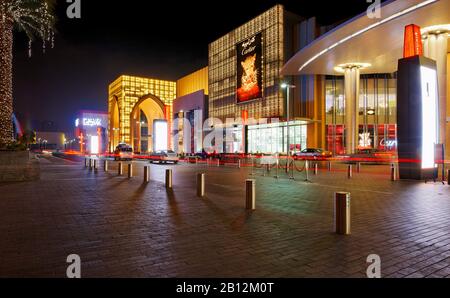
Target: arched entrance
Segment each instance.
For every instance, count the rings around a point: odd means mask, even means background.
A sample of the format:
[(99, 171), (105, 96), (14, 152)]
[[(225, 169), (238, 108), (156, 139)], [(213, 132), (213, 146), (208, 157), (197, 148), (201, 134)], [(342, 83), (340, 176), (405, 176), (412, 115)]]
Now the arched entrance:
[(131, 144), (135, 153), (148, 153), (153, 151), (153, 138), (154, 134), (153, 129), (153, 124), (155, 120), (165, 120), (165, 106), (160, 99), (153, 95), (146, 95), (139, 100), (134, 107), (131, 114), (131, 120), (130, 124), (131, 130)]
[(113, 152), (117, 146), (118, 146), (121, 141), (120, 136), (120, 119), (119, 106), (117, 97), (114, 97), (111, 108), (110, 117), (111, 117), (110, 122), (110, 141), (111, 139), (110, 146), (110, 152)]

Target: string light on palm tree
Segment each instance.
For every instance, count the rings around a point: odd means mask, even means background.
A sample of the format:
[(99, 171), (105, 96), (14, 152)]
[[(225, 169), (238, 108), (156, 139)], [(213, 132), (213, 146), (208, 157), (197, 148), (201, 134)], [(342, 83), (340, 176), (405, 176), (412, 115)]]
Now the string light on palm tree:
[(31, 58), (33, 41), (37, 39), (41, 40), (43, 52), (45, 52), (48, 43), (54, 48), (54, 26), (55, 18), (53, 12), (54, 1), (48, 0), (2, 0), (0, 4), (0, 143), (11, 143), (13, 140), (13, 128), (11, 119), (13, 111), (13, 96), (12, 92), (13, 88), (12, 80), (13, 62), (13, 30), (16, 28), (26, 34), (29, 40), (29, 44), (28, 54)]

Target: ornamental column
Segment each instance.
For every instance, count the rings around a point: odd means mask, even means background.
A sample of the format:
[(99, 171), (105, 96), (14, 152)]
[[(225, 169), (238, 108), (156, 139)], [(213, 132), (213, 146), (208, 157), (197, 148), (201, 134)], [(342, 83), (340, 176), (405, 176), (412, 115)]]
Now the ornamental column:
[[(424, 56), (431, 59), (435, 60), (437, 65), (438, 82), (439, 90), (439, 106), (440, 110), (439, 121), (439, 135), (440, 137), (439, 142), (446, 145), (447, 139), (446, 135), (447, 131), (447, 62), (448, 40), (448, 35), (449, 31), (446, 26), (433, 26), (433, 28), (428, 29), (424, 28)], [(447, 143), (446, 152), (448, 158), (450, 155), (450, 147)]]
[(360, 80), (360, 66), (354, 65), (348, 65), (343, 67), (345, 78), (345, 140), (346, 154), (355, 154), (358, 146), (359, 126), (359, 102)]

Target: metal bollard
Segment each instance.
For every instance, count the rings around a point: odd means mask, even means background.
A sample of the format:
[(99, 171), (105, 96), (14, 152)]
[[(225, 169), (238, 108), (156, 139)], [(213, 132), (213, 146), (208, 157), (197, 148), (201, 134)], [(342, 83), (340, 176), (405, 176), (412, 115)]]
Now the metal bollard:
[(197, 196), (201, 198), (203, 198), (205, 195), (205, 175), (204, 173), (201, 173), (197, 174)]
[(335, 208), (334, 212), (335, 220), (335, 233), (342, 235), (351, 235), (351, 194), (346, 192), (339, 192), (335, 194)]
[(89, 165), (89, 159), (87, 158), (85, 158), (85, 167), (87, 168)]
[(220, 159), (217, 159), (217, 167), (220, 167)]
[(450, 169), (448, 169), (447, 172), (447, 176), (448, 182), (447, 180), (449, 186), (450, 184)]
[(173, 187), (173, 175), (172, 170), (168, 169), (166, 171), (166, 180), (164, 181), (166, 181), (165, 185), (166, 183), (166, 188), (168, 189), (172, 189)]
[(92, 170), (93, 166), (93, 164), (92, 159), (89, 159), (89, 169)]
[(247, 179), (246, 182), (246, 210), (255, 210), (256, 208), (256, 180), (252, 179)]
[(118, 164), (118, 175), (121, 176), (123, 175), (123, 165), (120, 161)]
[(238, 168), (241, 169), (241, 161), (239, 158), (238, 163)]
[(332, 165), (330, 160), (328, 163), (328, 171), (331, 172), (332, 170)]
[(93, 167), (96, 172), (98, 169), (98, 164), (99, 160), (95, 159), (94, 159), (93, 163)]
[(305, 181), (307, 181), (308, 183), (309, 179), (309, 162), (307, 159), (305, 162), (305, 171), (306, 177)]
[(148, 183), (150, 180), (150, 167), (148, 166), (144, 166), (144, 183)]
[(353, 176), (353, 167), (352, 165), (348, 165), (348, 179), (351, 179)]
[(361, 171), (361, 164), (359, 161), (357, 164), (357, 173), (360, 173)]
[(391, 181), (397, 181), (397, 169), (395, 164), (392, 164), (391, 167)]
[(318, 163), (315, 163), (314, 168), (314, 175), (316, 175), (317, 177), (319, 170)]
[(129, 164), (128, 165), (128, 178), (132, 178), (133, 176), (133, 164), (131, 163)]
[(108, 164), (108, 160), (104, 160), (104, 171), (107, 172), (108, 172), (109, 169)]

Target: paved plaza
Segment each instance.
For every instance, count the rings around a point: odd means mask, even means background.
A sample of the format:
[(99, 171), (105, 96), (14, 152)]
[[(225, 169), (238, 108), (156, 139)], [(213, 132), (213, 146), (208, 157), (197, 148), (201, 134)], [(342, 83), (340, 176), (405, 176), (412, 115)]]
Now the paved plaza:
[[(318, 176), (310, 176), (312, 182), (305, 182), (304, 173), (296, 173), (296, 181), (289, 180), (286, 174), (280, 173), (280, 179), (273, 178), (274, 172), (264, 178), (260, 169), (251, 177), (249, 168), (223, 167), (190, 164), (168, 165), (152, 165), (150, 170), (151, 182), (143, 185), (143, 162), (134, 162), (136, 178), (128, 179), (126, 166), (122, 177), (117, 177), (117, 165), (111, 161), (109, 173), (104, 173), (101, 166), (98, 172), (84, 168), (84, 164), (50, 157), (40, 158), (41, 181), (0, 184), (0, 277), (66, 277), (66, 257), (71, 254), (79, 254), (82, 262), (82, 277), (366, 277), (368, 255), (377, 254), (381, 257), (382, 277), (450, 277), (450, 187), (446, 185), (404, 181), (391, 183), (388, 166), (363, 166), (362, 171), (349, 181), (346, 176), (345, 165), (335, 166), (332, 172), (321, 170)], [(333, 233), (333, 194), (338, 191), (349, 191), (352, 196), (352, 236), (340, 236)], [(245, 211), (245, 181), (248, 177), (257, 180), (257, 210), (252, 212)], [(200, 172), (206, 172), (206, 199), (196, 198), (196, 174)], [(174, 169), (174, 189), (167, 191), (164, 182), (166, 168)]]

